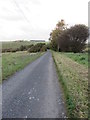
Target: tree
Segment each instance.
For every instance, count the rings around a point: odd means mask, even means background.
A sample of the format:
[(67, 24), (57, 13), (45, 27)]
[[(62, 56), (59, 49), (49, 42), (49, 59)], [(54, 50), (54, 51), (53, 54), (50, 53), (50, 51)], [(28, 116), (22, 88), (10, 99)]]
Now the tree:
[(87, 26), (80, 24), (78, 25), (76, 25), (70, 28), (69, 30), (70, 44), (71, 50), (74, 52), (80, 52), (85, 48), (86, 40), (88, 39), (89, 35), (89, 30)]
[(82, 52), (84, 49), (86, 42), (86, 41), (89, 36), (89, 30), (87, 26), (82, 24), (71, 26), (73, 27), (67, 28), (67, 26), (64, 21), (65, 20), (62, 20), (60, 21), (56, 24), (56, 28), (51, 32), (50, 37), (50, 38), (52, 49), (56, 51), (56, 50), (63, 51), (79, 52)]
[(55, 31), (54, 29), (50, 35), (50, 37), (52, 49), (56, 51), (58, 48), (58, 37), (61, 31), (59, 29), (55, 29)]
[(49, 39), (51, 42), (52, 49), (56, 51), (56, 50), (60, 49), (59, 48), (58, 44), (59, 45), (58, 41), (59, 43), (58, 39), (63, 30), (67, 29), (66, 28), (66, 26), (64, 20), (59, 21), (56, 25), (56, 27), (50, 34), (50, 38)]
[(76, 25), (70, 28), (63, 31), (62, 34), (60, 34), (59, 38), (58, 36), (59, 45), (59, 49), (62, 51), (67, 51), (76, 52), (80, 52), (84, 49), (86, 41), (89, 35), (89, 30), (87, 26), (83, 25), (79, 25), (81, 24), (77, 25)]
[(59, 51), (67, 52), (65, 51), (70, 51), (70, 38), (68, 29), (67, 29), (63, 31), (58, 38), (59, 43), (58, 41)]
[(62, 18), (61, 21), (59, 21), (56, 25), (56, 29), (62, 30), (62, 31), (66, 29), (67, 28), (64, 20)]

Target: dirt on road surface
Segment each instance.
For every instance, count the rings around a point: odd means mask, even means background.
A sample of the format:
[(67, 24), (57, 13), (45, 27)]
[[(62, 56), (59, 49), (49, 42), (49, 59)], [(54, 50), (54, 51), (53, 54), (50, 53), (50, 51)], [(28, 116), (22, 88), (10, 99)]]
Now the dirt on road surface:
[(64, 102), (63, 97), (63, 93), (60, 87), (60, 82), (59, 84), (58, 78), (53, 60), (52, 55), (50, 51), (49, 51), (29, 65), (19, 72), (18, 72), (11, 77), (6, 81), (5, 80), (2, 86), (2, 114), (3, 118), (62, 118), (66, 117), (66, 111)]

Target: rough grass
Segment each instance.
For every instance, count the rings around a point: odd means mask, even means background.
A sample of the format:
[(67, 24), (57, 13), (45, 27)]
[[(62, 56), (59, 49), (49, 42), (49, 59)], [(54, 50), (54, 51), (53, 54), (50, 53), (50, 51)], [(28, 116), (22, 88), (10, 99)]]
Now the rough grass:
[(63, 54), (77, 62), (86, 66), (87, 68), (88, 64), (88, 53), (63, 53)]
[(2, 42), (2, 49), (6, 49), (13, 48), (13, 49), (20, 48), (21, 45), (25, 46), (33, 44), (42, 43), (44, 42), (40, 42), (28, 41), (9, 41), (7, 42)]
[(53, 52), (53, 55), (55, 63), (57, 67), (59, 77), (60, 81), (62, 84), (65, 94), (66, 98), (66, 102), (68, 111), (69, 117), (74, 118), (87, 118), (88, 116), (88, 70), (85, 66), (78, 63), (77, 63), (71, 59), (62, 54), (61, 54), (57, 52)]
[(33, 43), (34, 42), (26, 41), (21, 41), (23, 42), (17, 41), (18, 42), (12, 41), (14, 42), (2, 42), (2, 49), (7, 49), (11, 48), (15, 49), (16, 48), (20, 48), (21, 45), (29, 45)]
[(36, 59), (42, 55), (44, 53), (35, 53), (31, 54), (27, 52), (17, 52), (15, 53), (3, 53), (2, 56), (2, 79), (5, 80), (6, 79), (11, 75), (17, 71), (22, 69), (23, 68), (28, 64)]

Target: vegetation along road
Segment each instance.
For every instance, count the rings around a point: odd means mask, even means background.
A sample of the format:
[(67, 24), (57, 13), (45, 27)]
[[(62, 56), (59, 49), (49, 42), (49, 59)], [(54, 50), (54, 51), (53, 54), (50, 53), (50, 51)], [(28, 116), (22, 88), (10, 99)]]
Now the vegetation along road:
[(84, 53), (83, 54), (81, 53), (67, 53), (53, 52), (53, 55), (54, 59), (57, 69), (59, 76), (60, 82), (61, 82), (63, 86), (66, 99), (66, 102), (68, 110), (69, 116), (73, 118), (73, 117), (78, 118), (88, 118), (88, 68), (87, 64), (88, 54)]
[(13, 53), (11, 52), (3, 53), (2, 56), (2, 79), (5, 80), (6, 79), (17, 71), (21, 70), (22, 69), (27, 65), (38, 58), (39, 57), (45, 53), (43, 52), (39, 53), (41, 52), (37, 53), (29, 53), (26, 51), (19, 51), (21, 52), (17, 52)]
[(52, 55), (50, 51), (47, 51), (45, 54), (30, 64), (22, 70), (18, 72), (12, 76), (6, 81), (4, 81), (2, 86), (3, 98), (2, 96), (3, 101), (2, 106), (2, 112), (3, 118), (61, 118), (59, 117), (63, 118), (66, 117), (66, 108), (65, 106), (63, 93), (59, 83), (58, 78), (53, 60)]

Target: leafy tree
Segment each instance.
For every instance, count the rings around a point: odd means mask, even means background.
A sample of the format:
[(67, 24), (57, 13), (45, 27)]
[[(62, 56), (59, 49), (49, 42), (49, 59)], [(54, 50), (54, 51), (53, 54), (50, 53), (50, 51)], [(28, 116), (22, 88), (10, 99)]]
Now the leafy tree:
[(66, 25), (64, 20), (59, 21), (56, 25), (56, 27), (50, 34), (50, 39), (49, 39), (51, 42), (51, 48), (56, 51), (58, 50), (61, 51), (68, 51), (77, 52), (81, 52), (85, 47), (86, 41), (89, 36), (89, 30), (87, 26), (82, 24), (72, 26), (71, 28), (67, 29), (67, 25)]
[(71, 51), (76, 52), (80, 52), (84, 49), (86, 44), (86, 40), (88, 39), (89, 35), (89, 30), (87, 26), (80, 24), (78, 25), (76, 25), (72, 27), (68, 30), (69, 32), (69, 34), (68, 34), (70, 38), (70, 45)]
[(82, 24), (72, 26), (71, 28), (67, 29), (66, 25), (65, 24), (64, 20), (62, 20), (56, 24), (56, 26), (55, 31), (54, 29), (50, 35), (50, 37), (52, 49), (56, 51), (56, 50), (63, 51), (79, 52), (83, 51), (85, 47), (87, 38), (89, 37), (89, 30), (87, 26)]
[(50, 47), (54, 50), (58, 50), (59, 46), (57, 45), (59, 45), (58, 41), (59, 43), (58, 39), (63, 30), (67, 29), (66, 28), (66, 26), (64, 20), (59, 21), (56, 25), (56, 27), (50, 34), (50, 38), (49, 38), (51, 42), (51, 46), (53, 47)]
[(56, 25), (56, 29), (62, 30), (62, 31), (66, 29), (67, 27), (64, 20), (62, 18), (61, 21), (59, 21)]
[(81, 24), (77, 25), (76, 25), (70, 28), (63, 31), (62, 34), (60, 34), (59, 38), (58, 36), (59, 45), (59, 49), (62, 51), (68, 51), (77, 52), (81, 52), (85, 47), (86, 41), (89, 35), (89, 31), (87, 26), (83, 25), (79, 25)]
[(67, 29), (63, 31), (58, 38), (59, 43), (58, 41), (59, 51), (70, 51), (71, 50), (70, 45), (70, 39), (69, 30)]
[(59, 29), (55, 29), (55, 31), (54, 29), (50, 35), (51, 45), (53, 50), (57, 50), (58, 48), (58, 37), (61, 31)]

